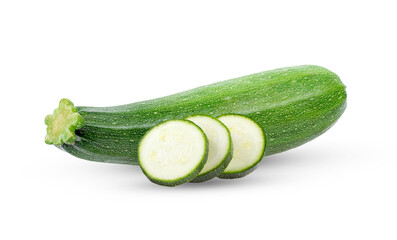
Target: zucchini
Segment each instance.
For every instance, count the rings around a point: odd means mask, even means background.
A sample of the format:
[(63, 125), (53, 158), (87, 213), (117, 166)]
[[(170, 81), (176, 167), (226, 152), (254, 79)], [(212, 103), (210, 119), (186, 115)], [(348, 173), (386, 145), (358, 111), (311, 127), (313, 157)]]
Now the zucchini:
[(207, 116), (201, 115), (192, 116), (186, 119), (192, 121), (202, 129), (206, 135), (209, 143), (208, 158), (206, 163), (201, 171), (195, 179), (191, 181), (197, 183), (206, 181), (216, 177), (221, 174), (231, 161), (232, 157), (232, 144), (231, 135), (227, 127), (220, 121), (214, 118)]
[(202, 129), (190, 121), (182, 120), (169, 120), (154, 127), (149, 131), (145, 135), (140, 142), (138, 149), (138, 153), (139, 164), (145, 175), (153, 182), (161, 185), (170, 186), (175, 186), (193, 180), (201, 171), (207, 159), (208, 149), (208, 141)]
[(233, 148), (233, 158), (227, 167), (219, 177), (228, 179), (235, 178), (239, 178), (247, 175), (253, 171), (258, 163), (260, 162), (264, 155), (265, 149), (265, 134), (259, 124), (246, 116), (232, 114), (219, 117), (218, 119), (225, 124), (231, 133)]
[[(259, 124), (266, 131), (266, 147), (265, 156), (288, 150), (303, 144), (322, 134), (333, 125), (346, 109), (346, 94), (345, 87), (336, 74), (322, 67), (307, 65), (304, 66), (290, 67), (267, 71), (220, 82), (161, 98), (113, 107), (76, 107), (81, 118), (73, 116), (61, 106), (53, 115), (48, 116), (46, 143), (55, 145), (76, 157), (94, 161), (130, 164), (138, 164), (138, 144), (146, 132), (155, 125), (170, 119), (183, 119), (189, 116), (198, 114), (216, 117), (226, 114), (239, 114), (249, 117)], [(65, 142), (58, 134), (70, 133), (74, 135)], [(62, 100), (72, 108), (73, 104), (67, 100)]]

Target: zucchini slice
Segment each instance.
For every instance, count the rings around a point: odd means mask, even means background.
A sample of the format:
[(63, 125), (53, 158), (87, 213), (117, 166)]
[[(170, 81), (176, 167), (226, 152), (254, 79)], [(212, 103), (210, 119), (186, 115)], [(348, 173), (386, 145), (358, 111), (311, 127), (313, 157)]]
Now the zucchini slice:
[(245, 176), (253, 171), (256, 165), (260, 162), (264, 155), (265, 147), (265, 135), (260, 125), (253, 120), (243, 115), (230, 114), (221, 116), (218, 119), (226, 125), (230, 131), (234, 150), (233, 151), (233, 158), (227, 167), (219, 177), (222, 178), (239, 178)]
[(138, 153), (139, 165), (146, 176), (153, 182), (161, 185), (170, 186), (175, 186), (193, 180), (199, 173), (202, 169), (206, 161), (208, 152), (208, 142), (206, 136), (202, 130), (191, 121), (183, 120), (168, 120), (154, 127), (145, 134), (140, 143), (138, 149)]
[(196, 115), (187, 118), (187, 120), (192, 121), (202, 129), (206, 135), (209, 143), (208, 156), (207, 161), (204, 166), (204, 167), (195, 179), (190, 182), (203, 182), (211, 179), (221, 174), (228, 165), (232, 158), (232, 150), (231, 137), (230, 133), (228, 129), (223, 123), (216, 119), (208, 116), (200, 115)]

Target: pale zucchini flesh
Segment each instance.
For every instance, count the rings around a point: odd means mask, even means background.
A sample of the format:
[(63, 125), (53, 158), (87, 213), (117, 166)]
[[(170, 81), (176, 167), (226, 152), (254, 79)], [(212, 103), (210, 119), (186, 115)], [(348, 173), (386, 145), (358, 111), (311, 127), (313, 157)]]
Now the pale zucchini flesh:
[(207, 137), (209, 145), (207, 162), (204, 167), (195, 179), (190, 182), (201, 182), (209, 180), (221, 174), (228, 165), (232, 157), (232, 148), (231, 137), (230, 133), (228, 129), (223, 123), (216, 119), (208, 116), (200, 115), (197, 115), (186, 118), (188, 120), (193, 122), (197, 125), (203, 130)]
[(238, 178), (246, 175), (253, 171), (256, 165), (260, 162), (264, 155), (265, 149), (265, 134), (261, 126), (247, 116), (230, 114), (219, 117), (218, 119), (225, 124), (231, 133), (233, 148), (233, 158), (227, 167), (219, 177), (222, 178)]
[(139, 154), (138, 159), (143, 172), (151, 181), (161, 185), (174, 186), (193, 180), (199, 173), (202, 169), (207, 159), (208, 147), (208, 141), (203, 131), (191, 121), (181, 120), (169, 120), (152, 128), (141, 140), (138, 150)]

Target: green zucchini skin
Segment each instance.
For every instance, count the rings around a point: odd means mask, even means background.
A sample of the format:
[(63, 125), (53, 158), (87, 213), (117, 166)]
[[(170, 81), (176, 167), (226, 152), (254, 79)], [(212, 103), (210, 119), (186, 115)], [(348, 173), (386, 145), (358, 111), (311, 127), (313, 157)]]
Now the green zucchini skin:
[(258, 165), (258, 164), (253, 167), (249, 168), (249, 169), (242, 172), (235, 173), (231, 174), (220, 174), (218, 177), (218, 178), (223, 179), (232, 179), (241, 178), (246, 176), (253, 172), (253, 171), (257, 169)]
[(82, 128), (75, 131), (77, 137), (74, 144), (63, 144), (58, 147), (77, 157), (95, 161), (138, 165), (138, 144), (143, 135), (152, 127), (164, 121), (172, 119), (183, 119), (192, 115), (208, 115), (215, 118), (225, 114), (240, 114), (250, 117), (264, 129), (266, 136), (266, 145), (265, 156), (285, 151), (301, 145), (313, 139), (328, 130), (342, 114), (346, 107), (346, 94), (345, 87), (336, 74), (322, 67), (311, 65), (282, 68), (263, 72), (215, 83), (165, 97), (125, 105), (110, 107), (77, 107), (78, 111), (84, 119), (85, 124)]

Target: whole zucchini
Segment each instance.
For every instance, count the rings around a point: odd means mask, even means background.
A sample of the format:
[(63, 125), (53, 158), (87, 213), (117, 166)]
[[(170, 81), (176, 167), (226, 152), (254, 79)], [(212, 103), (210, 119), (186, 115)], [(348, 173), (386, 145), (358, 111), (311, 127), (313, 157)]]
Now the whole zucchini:
[(249, 117), (261, 125), (266, 135), (266, 146), (265, 155), (275, 154), (301, 145), (320, 135), (330, 128), (342, 114), (346, 107), (346, 94), (345, 87), (336, 74), (322, 67), (309, 65), (282, 68), (241, 77), (216, 83), (165, 97), (125, 105), (110, 107), (74, 107), (72, 103), (66, 99), (61, 100), (60, 106), (53, 114), (46, 117), (47, 130), (46, 143), (55, 145), (76, 157), (94, 161), (130, 164), (138, 164), (138, 144), (144, 134), (152, 127), (167, 120), (180, 119), (199, 114), (215, 117), (226, 114), (241, 114)]

